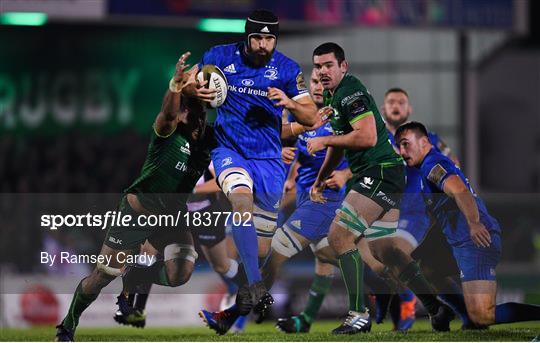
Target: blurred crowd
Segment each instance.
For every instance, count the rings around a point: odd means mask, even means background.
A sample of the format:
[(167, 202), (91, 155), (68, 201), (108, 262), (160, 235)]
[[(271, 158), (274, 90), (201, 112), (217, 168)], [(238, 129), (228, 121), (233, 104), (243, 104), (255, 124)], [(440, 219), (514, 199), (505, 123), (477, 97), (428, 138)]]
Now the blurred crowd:
[[(143, 135), (127, 130), (114, 135), (89, 133), (75, 131), (55, 136), (17, 137), (6, 135), (0, 137), (0, 174), (2, 178), (0, 184), (0, 216), (2, 223), (0, 254), (3, 268), (23, 272), (42, 271), (46, 268), (38, 263), (40, 251), (68, 251), (82, 253), (94, 253), (102, 243), (104, 233), (100, 230), (80, 230), (52, 231), (40, 227), (40, 217), (45, 207), (52, 212), (68, 214), (71, 210), (78, 211), (83, 203), (98, 203), (102, 208), (93, 208), (92, 212), (107, 209), (113, 210), (121, 192), (138, 176), (144, 160), (150, 135)], [(73, 272), (67, 265), (65, 270), (56, 270), (52, 272), (65, 273)], [(112, 193), (104, 198), (95, 193)], [(92, 193), (95, 200), (88, 199)]]

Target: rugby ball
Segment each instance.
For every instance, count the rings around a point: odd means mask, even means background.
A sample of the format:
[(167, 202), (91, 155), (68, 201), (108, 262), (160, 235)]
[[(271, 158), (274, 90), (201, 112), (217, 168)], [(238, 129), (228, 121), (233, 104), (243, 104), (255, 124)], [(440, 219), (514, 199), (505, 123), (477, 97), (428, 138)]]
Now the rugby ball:
[(204, 65), (197, 75), (197, 80), (200, 82), (204, 81), (208, 81), (207, 88), (216, 90), (216, 96), (209, 104), (212, 108), (216, 108), (220, 106), (225, 102), (227, 95), (227, 80), (220, 68), (212, 64)]

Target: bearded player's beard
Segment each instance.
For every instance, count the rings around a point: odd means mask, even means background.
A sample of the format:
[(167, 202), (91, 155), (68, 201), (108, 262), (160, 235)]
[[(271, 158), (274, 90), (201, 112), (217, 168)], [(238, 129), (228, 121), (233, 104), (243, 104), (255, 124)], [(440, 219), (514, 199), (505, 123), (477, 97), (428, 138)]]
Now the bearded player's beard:
[(270, 61), (272, 57), (274, 50), (274, 49), (271, 51), (263, 55), (255, 52), (250, 48), (252, 47), (248, 47), (246, 55), (251, 64), (252, 64), (257, 67), (261, 67), (267, 65)]
[(387, 116), (385, 119), (391, 126), (396, 128), (400, 126), (406, 122), (408, 118), (395, 120), (392, 119)]

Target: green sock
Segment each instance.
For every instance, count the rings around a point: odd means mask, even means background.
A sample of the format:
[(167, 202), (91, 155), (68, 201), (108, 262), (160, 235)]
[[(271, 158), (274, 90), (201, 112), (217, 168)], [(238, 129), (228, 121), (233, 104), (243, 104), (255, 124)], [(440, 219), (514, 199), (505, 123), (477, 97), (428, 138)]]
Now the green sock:
[(75, 292), (69, 309), (67, 314), (62, 323), (67, 329), (74, 330), (77, 326), (81, 315), (86, 308), (97, 298), (98, 294), (86, 294), (82, 293), (82, 279)]
[(349, 298), (349, 310), (357, 312), (365, 312), (363, 285), (363, 262), (357, 249), (353, 249), (343, 254), (338, 256), (338, 261), (342, 276), (346, 286)]
[(423, 275), (416, 261), (411, 261), (404, 269), (399, 276), (400, 281), (401, 281), (410, 288), (421, 301), (431, 316), (432, 315), (436, 314), (439, 308), (440, 303), (436, 296), (433, 288)]
[(304, 310), (301, 314), (303, 315), (305, 320), (311, 325), (315, 319), (320, 308), (326, 295), (330, 289), (333, 280), (333, 276), (321, 275), (315, 274), (315, 277), (310, 288), (309, 292), (309, 296), (307, 304)]
[(167, 274), (165, 265), (163, 265), (159, 270), (158, 279), (153, 281), (155, 282), (154, 283), (159, 285), (166, 286), (170, 286), (170, 285)]

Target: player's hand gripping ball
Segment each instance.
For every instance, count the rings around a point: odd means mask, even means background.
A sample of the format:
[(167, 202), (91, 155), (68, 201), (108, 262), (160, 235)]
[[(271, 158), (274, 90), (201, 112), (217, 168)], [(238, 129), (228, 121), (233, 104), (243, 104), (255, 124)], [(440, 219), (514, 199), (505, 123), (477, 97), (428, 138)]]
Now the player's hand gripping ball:
[(216, 90), (216, 95), (214, 99), (209, 102), (209, 104), (212, 108), (216, 108), (220, 106), (225, 102), (227, 95), (227, 80), (225, 76), (221, 70), (216, 65), (208, 64), (204, 65), (197, 75), (197, 82), (209, 81), (208, 82), (205, 87), (212, 90)]

